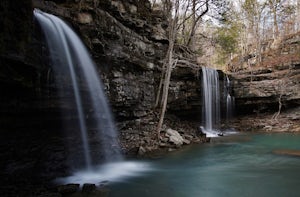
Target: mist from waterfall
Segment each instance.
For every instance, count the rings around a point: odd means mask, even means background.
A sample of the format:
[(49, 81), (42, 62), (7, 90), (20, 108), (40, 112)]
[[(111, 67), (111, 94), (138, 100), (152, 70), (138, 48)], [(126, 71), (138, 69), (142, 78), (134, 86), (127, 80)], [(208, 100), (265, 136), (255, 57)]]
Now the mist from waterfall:
[[(73, 94), (76, 105), (76, 114), (79, 124), (79, 128), (81, 135), (81, 139), (83, 146), (84, 158), (82, 158), (84, 161), (86, 169), (92, 169), (94, 165), (99, 164), (99, 159), (91, 157), (91, 144), (89, 141), (89, 136), (87, 120), (87, 112), (91, 113), (93, 118), (96, 120), (96, 131), (98, 134), (98, 139), (93, 139), (94, 142), (100, 143), (102, 147), (100, 151), (103, 153), (105, 162), (118, 161), (122, 159), (117, 138), (117, 133), (110, 109), (104, 92), (102, 83), (99, 78), (95, 65), (83, 43), (73, 30), (63, 21), (59, 18), (53, 15), (45, 13), (36, 9), (34, 11), (34, 15), (40, 25), (46, 39), (53, 69), (55, 75), (63, 76), (64, 80), (70, 79)], [(84, 105), (86, 103), (92, 103), (88, 108)], [(88, 93), (81, 90), (82, 86), (86, 89)], [(69, 90), (63, 89), (59, 91), (62, 93)], [(88, 101), (82, 99), (87, 97)]]

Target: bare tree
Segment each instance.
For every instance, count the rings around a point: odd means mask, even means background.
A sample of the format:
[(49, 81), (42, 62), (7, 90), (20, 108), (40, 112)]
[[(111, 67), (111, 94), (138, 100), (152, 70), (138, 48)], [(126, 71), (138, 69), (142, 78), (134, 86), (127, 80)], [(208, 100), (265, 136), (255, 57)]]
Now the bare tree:
[[(186, 46), (187, 46), (193, 51), (195, 51), (195, 37), (197, 26), (199, 22), (206, 13), (208, 12), (209, 8), (209, 0), (201, 1), (192, 0), (192, 21), (191, 28), (187, 41)], [(195, 10), (200, 10), (201, 8), (201, 11), (197, 11)], [(196, 7), (199, 6), (199, 8)]]
[(176, 66), (177, 62), (177, 61), (174, 60), (173, 56), (174, 46), (176, 38), (177, 32), (178, 17), (179, 13), (179, 4), (180, 6), (179, 0), (176, 0), (174, 6), (174, 15), (173, 17), (169, 17), (169, 36), (168, 34), (169, 42), (168, 50), (167, 52), (164, 64), (165, 69), (161, 71), (165, 73), (164, 74), (163, 78), (161, 78), (161, 84), (163, 84), (162, 90), (161, 103), (161, 108), (159, 122), (157, 126), (157, 129), (158, 139), (160, 139), (160, 134), (163, 123), (166, 110), (167, 106), (168, 93), (171, 75), (172, 69)]
[(266, 4), (264, 3), (260, 3), (260, 1), (256, 0), (245, 0), (242, 5), (242, 8), (245, 13), (245, 19), (246, 19), (248, 23), (247, 25), (250, 33), (253, 37), (255, 39), (248, 41), (251, 43), (255, 42), (256, 58), (257, 62), (260, 63), (262, 59), (261, 58), (262, 43), (261, 32), (262, 26), (261, 28), (262, 17)]
[(279, 36), (278, 19), (278, 12), (283, 1), (284, 0), (267, 0), (267, 4), (273, 16), (273, 39), (275, 40)]
[[(300, 0), (297, 0), (296, 5), (296, 11), (295, 18), (298, 19), (299, 19), (300, 15)], [(296, 20), (295, 28), (297, 32), (298, 31), (300, 30), (300, 20)]]

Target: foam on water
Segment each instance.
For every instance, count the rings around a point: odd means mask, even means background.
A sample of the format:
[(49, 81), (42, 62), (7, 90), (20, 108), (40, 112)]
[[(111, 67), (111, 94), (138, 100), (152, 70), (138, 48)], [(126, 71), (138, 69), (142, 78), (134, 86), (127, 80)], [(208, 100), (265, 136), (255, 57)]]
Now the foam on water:
[(214, 137), (219, 137), (218, 133), (219, 135), (220, 133), (221, 132), (210, 130), (212, 131), (204, 131), (204, 132), (206, 135), (206, 137), (211, 137), (209, 138)]
[(228, 129), (223, 131), (219, 130), (208, 130), (206, 129), (202, 126), (200, 126), (200, 127), (202, 131), (202, 132), (206, 134), (206, 137), (214, 138), (215, 137), (226, 136), (233, 135), (239, 133), (236, 130), (232, 129)]
[(153, 169), (149, 163), (143, 162), (126, 161), (124, 162), (119, 162), (107, 163), (103, 165), (97, 167), (92, 170), (88, 170), (84, 169), (85, 170), (75, 172), (74, 174), (68, 177), (59, 178), (54, 181), (59, 184), (63, 184), (76, 183), (81, 185), (81, 186), (85, 183), (92, 183), (97, 185), (98, 187), (101, 183), (106, 182), (119, 182), (129, 178), (143, 175), (145, 172), (153, 170)]
[(239, 132), (233, 129), (228, 129), (224, 131), (224, 134), (227, 135), (232, 135), (240, 133)]

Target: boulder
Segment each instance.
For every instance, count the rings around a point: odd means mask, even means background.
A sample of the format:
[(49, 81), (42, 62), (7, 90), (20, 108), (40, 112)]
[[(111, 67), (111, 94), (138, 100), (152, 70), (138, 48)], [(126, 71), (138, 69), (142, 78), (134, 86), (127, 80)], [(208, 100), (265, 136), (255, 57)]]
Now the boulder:
[(180, 134), (175, 130), (169, 128), (166, 132), (167, 136), (169, 136), (169, 142), (173, 143), (177, 146), (179, 146), (183, 145), (184, 141), (184, 140)]

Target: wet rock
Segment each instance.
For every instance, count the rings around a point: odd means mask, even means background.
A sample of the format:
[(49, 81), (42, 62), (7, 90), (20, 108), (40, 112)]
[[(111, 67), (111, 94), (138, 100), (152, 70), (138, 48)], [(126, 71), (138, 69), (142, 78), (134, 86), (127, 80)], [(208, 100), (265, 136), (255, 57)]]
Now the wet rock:
[(58, 186), (58, 188), (57, 189), (59, 193), (64, 195), (69, 194), (71, 194), (79, 191), (79, 189), (80, 185), (78, 184), (66, 184), (68, 185), (64, 185)]
[(92, 192), (96, 190), (96, 185), (94, 184), (85, 183), (82, 188), (82, 192), (84, 193), (88, 193)]

